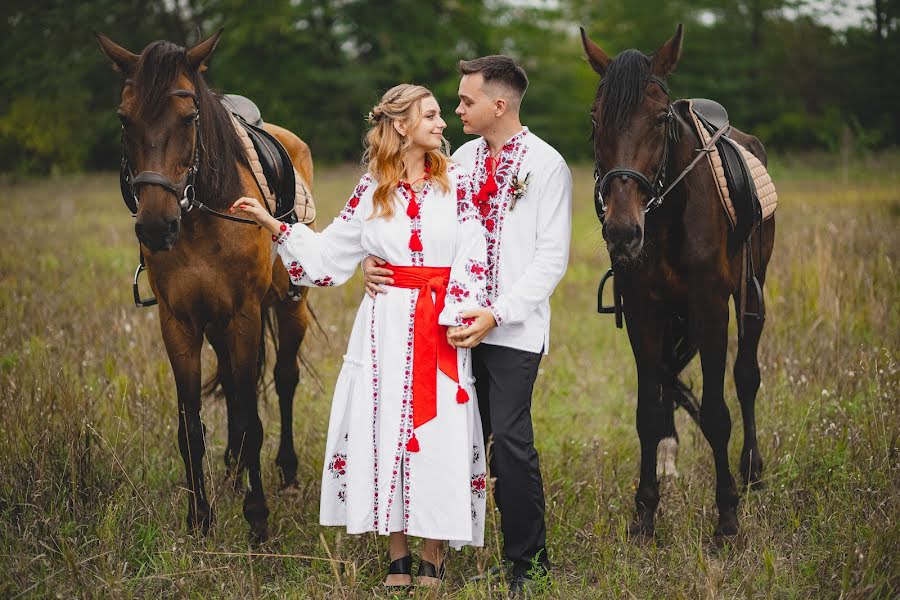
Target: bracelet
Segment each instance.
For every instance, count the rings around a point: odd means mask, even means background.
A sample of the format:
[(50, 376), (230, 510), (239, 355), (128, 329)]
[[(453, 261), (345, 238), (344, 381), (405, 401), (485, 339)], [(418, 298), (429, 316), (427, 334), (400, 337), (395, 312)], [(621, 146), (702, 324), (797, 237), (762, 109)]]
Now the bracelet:
[(289, 230), (287, 224), (283, 223), (280, 226), (278, 235), (272, 235), (272, 241), (281, 245), (289, 235)]

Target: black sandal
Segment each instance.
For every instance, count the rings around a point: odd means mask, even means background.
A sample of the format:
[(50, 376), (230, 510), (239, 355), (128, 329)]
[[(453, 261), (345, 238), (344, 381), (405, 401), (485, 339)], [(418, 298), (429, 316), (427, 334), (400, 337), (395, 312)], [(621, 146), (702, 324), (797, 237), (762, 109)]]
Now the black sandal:
[[(444, 580), (446, 569), (445, 570), (446, 556), (445, 556), (441, 563), (440, 567), (437, 567), (433, 564), (420, 557), (416, 578), (419, 584), (418, 579), (422, 577), (427, 577), (435, 579), (439, 582)], [(434, 586), (434, 584), (425, 584), (429, 586)]]
[[(391, 562), (389, 566), (387, 575), (411, 575), (412, 569), (412, 559), (410, 555), (406, 555)], [(386, 582), (383, 586), (390, 589), (404, 589), (410, 587), (412, 583), (388, 585)]]

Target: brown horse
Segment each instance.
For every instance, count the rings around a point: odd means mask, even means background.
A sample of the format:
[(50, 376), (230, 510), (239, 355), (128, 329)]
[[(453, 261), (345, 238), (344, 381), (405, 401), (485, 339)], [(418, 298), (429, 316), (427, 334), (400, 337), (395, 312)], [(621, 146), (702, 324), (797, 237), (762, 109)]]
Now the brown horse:
[[(292, 436), (292, 404), (299, 377), (298, 351), (311, 317), (304, 291), (299, 302), (286, 298), (290, 279), (280, 260), (273, 262), (270, 234), (256, 226), (217, 218), (210, 211), (186, 210), (192, 186), (194, 199), (213, 210), (224, 211), (240, 196), (261, 196), (229, 114), (208, 87), (201, 74), (220, 37), (221, 31), (188, 50), (165, 40), (151, 43), (137, 56), (98, 33), (101, 48), (126, 78), (117, 114), (122, 122), (124, 155), (134, 173), (134, 195), (137, 206), (135, 230), (146, 263), (151, 287), (158, 302), (161, 331), (175, 378), (179, 420), (178, 439), (190, 493), (187, 526), (207, 532), (213, 517), (204, 482), (205, 428), (201, 421), (201, 349), (205, 335), (217, 354), (217, 380), (225, 394), (228, 417), (228, 438), (225, 462), (239, 486), (245, 467), (250, 478), (242, 509), (255, 541), (266, 539), (268, 510), (262, 484), (260, 462), (263, 431), (257, 408), (258, 383), (263, 374), (264, 326), (266, 311), (273, 308), (277, 322), (275, 386), (279, 399), (282, 427), (276, 463), (285, 486), (296, 485), (297, 458)], [(307, 145), (288, 130), (267, 124), (266, 129), (283, 143), (302, 178), (312, 183), (312, 159)]]
[[(729, 467), (728, 455), (731, 421), (724, 394), (730, 296), (738, 304), (742, 281), (742, 254), (729, 243), (729, 224), (716, 192), (709, 165), (703, 160), (667, 193), (663, 193), (687, 167), (703, 144), (685, 119), (684, 103), (671, 103), (665, 78), (675, 69), (682, 49), (682, 26), (652, 57), (630, 49), (612, 59), (582, 31), (583, 47), (592, 68), (603, 77), (591, 109), (595, 158), (598, 181), (595, 195), (613, 268), (636, 364), (638, 379), (637, 428), (641, 446), (640, 481), (635, 495), (636, 515), (628, 533), (644, 537), (652, 536), (659, 497), (657, 459), (660, 443), (675, 436), (673, 413), (675, 404), (691, 405), (691, 391), (678, 380), (679, 373), (699, 350), (703, 380), (699, 424), (713, 451), (716, 476), (716, 500), (719, 513), (716, 539), (738, 533), (737, 507), (739, 495)], [(745, 322), (734, 367), (734, 377), (744, 422), (744, 444), (739, 467), (747, 485), (760, 483), (763, 464), (757, 445), (754, 404), (760, 381), (757, 351), (764, 321), (748, 317)], [(774, 244), (774, 217), (751, 236), (756, 273), (762, 284)], [(766, 163), (766, 153), (758, 139), (733, 129), (730, 136)], [(762, 313), (762, 295), (747, 296), (747, 313)]]

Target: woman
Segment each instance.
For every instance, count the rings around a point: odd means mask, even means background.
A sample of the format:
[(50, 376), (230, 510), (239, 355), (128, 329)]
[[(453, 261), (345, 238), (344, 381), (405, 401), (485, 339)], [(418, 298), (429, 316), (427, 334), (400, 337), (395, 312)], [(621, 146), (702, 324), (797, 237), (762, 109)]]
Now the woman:
[(406, 535), (425, 538), (416, 583), (435, 586), (444, 575), (444, 539), (454, 547), (483, 544), (485, 493), (484, 450), (468, 350), (452, 348), (446, 340), (446, 327), (465, 325), (459, 313), (485, 305), (486, 251), (483, 230), (474, 208), (469, 175), (447, 157), (439, 104), (425, 87), (401, 84), (388, 91), (370, 114), (364, 161), (368, 170), (339, 216), (320, 234), (304, 226), (289, 227), (276, 221), (254, 198), (240, 198), (230, 210), (243, 210), (273, 233), (281, 257), (295, 284), (329, 286), (344, 283), (368, 253), (385, 258), (394, 272), (393, 285), (374, 299), (364, 294), (335, 390), (327, 440), (320, 508), (321, 524), (346, 526), (348, 533), (376, 532), (390, 536), (387, 586), (403, 586), (411, 584), (411, 562)]

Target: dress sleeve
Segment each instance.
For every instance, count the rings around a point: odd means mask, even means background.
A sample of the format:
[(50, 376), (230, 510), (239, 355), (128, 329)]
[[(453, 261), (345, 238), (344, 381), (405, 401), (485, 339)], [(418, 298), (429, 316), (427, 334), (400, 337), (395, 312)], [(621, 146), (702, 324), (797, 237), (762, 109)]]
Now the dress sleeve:
[(362, 218), (356, 213), (361, 197), (372, 181), (368, 173), (360, 181), (346, 205), (330, 225), (320, 232), (316, 232), (302, 224), (296, 224), (289, 227), (279, 242), (277, 250), (294, 284), (310, 287), (317, 286), (330, 286), (343, 284), (352, 276), (361, 260), (365, 257), (366, 252), (362, 245)]
[(450, 326), (470, 323), (472, 319), (463, 319), (460, 314), (466, 311), (489, 306), (489, 302), (485, 289), (487, 266), (485, 233), (472, 201), (473, 192), (471, 181), (468, 174), (460, 174), (457, 179), (457, 224), (456, 247), (448, 285), (444, 308), (439, 318), (440, 324)]

